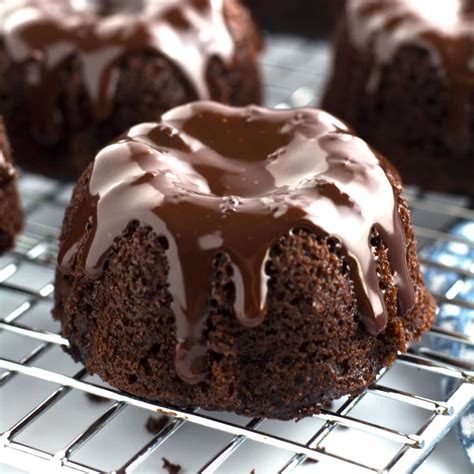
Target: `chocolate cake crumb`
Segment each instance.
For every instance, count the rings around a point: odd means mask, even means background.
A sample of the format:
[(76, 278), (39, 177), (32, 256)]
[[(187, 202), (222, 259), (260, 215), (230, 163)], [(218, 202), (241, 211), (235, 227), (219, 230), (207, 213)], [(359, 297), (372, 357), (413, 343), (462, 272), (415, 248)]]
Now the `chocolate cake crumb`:
[(163, 457), (162, 459), (163, 461), (163, 468), (167, 470), (169, 474), (178, 474), (181, 470), (182, 469), (180, 465), (171, 463), (169, 460)]
[(169, 419), (167, 417), (163, 416), (158, 417), (150, 416), (147, 420), (145, 427), (151, 434), (155, 435), (162, 431), (168, 424)]
[[(307, 457), (304, 462), (304, 464), (316, 464), (320, 461), (318, 460)], [(323, 447), (319, 447), (321, 448), (318, 448), (318, 451), (325, 453), (326, 451), (327, 450)]]
[(86, 396), (89, 400), (90, 401), (94, 403), (104, 403), (110, 400), (107, 400), (109, 399), (90, 393), (86, 393)]
[(334, 406), (332, 401), (325, 401), (322, 406), (323, 409), (327, 410), (331, 410), (333, 407)]

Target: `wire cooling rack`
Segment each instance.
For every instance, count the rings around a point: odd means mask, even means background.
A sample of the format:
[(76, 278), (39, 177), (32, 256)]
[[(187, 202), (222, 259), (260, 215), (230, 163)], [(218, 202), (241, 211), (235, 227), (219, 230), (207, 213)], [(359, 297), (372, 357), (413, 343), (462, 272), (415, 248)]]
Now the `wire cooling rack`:
[[(474, 340), (469, 336), (436, 326), (420, 343), (399, 356), (393, 367), (382, 371), (374, 385), (356, 398), (340, 400), (318, 414), (295, 423), (243, 418), (232, 414), (181, 410), (135, 398), (111, 388), (95, 377), (88, 376), (82, 366), (75, 364), (59, 349), (69, 344), (59, 333), (59, 327), (50, 317), (54, 288), (53, 283), (57, 239), (64, 210), (71, 192), (71, 186), (24, 173), (20, 183), (27, 219), (26, 229), (19, 238), (16, 249), (0, 259), (0, 461), (32, 472), (158, 472), (162, 467), (162, 457), (182, 465), (189, 472), (249, 472), (258, 464), (257, 472), (313, 472), (313, 460), (319, 460), (318, 472), (368, 472), (399, 473), (412, 472), (420, 465), (459, 419), (473, 397), (474, 374), (471, 360), (442, 352), (439, 341), (472, 348)], [(261, 65), (267, 86), (267, 105), (277, 107), (316, 105), (319, 96), (313, 92), (325, 81), (329, 48), (324, 44), (283, 37), (271, 37)], [(408, 193), (420, 249), (428, 249), (440, 242), (474, 248), (474, 241), (450, 232), (457, 223), (474, 221), (474, 211), (470, 210), (466, 199), (424, 194), (413, 190)], [(435, 295), (441, 305), (474, 311), (474, 302), (462, 296), (463, 285), (474, 277), (474, 262), (467, 267), (450, 260), (434, 260), (429, 252), (421, 252), (424, 269), (455, 276), (448, 287)], [(147, 432), (145, 425), (154, 416), (155, 429)], [(439, 388), (447, 381), (450, 385), (448, 396)]]

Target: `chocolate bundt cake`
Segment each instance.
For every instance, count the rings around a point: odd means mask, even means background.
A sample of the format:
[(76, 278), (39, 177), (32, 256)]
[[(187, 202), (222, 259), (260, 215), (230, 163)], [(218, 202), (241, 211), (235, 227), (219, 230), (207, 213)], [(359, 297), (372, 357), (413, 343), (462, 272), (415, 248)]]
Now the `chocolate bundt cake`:
[(333, 31), (338, 15), (342, 12), (345, 0), (319, 0), (315, 1), (301, 0), (243, 0), (251, 12), (258, 24), (269, 31), (290, 33), (312, 37), (322, 37)]
[(20, 231), (23, 225), (23, 215), (20, 204), (16, 183), (17, 174), (13, 166), (10, 147), (3, 122), (0, 116), (0, 254), (12, 248), (16, 234)]
[(474, 194), (474, 0), (446, 0), (433, 2), (425, 0), (387, 1), (381, 0), (348, 0), (346, 12), (339, 29), (336, 41), (336, 54), (334, 68), (322, 106), (330, 112), (350, 123), (360, 135), (387, 155), (400, 171), (404, 181), (437, 191)]
[(273, 111), (257, 107), (235, 108), (210, 102), (197, 102), (168, 111), (159, 122), (136, 125), (114, 143), (101, 150), (79, 180), (65, 218), (61, 240), (54, 316), (60, 320), (73, 356), (112, 385), (129, 393), (177, 406), (200, 406), (208, 409), (231, 410), (245, 415), (291, 418), (317, 411), (319, 404), (346, 394), (356, 394), (369, 385), (381, 368), (392, 363), (398, 351), (430, 327), (434, 312), (433, 303), (422, 282), (409, 215), (398, 176), (390, 164), (330, 114), (316, 110)]
[(158, 119), (160, 114), (172, 107), (198, 99), (212, 99), (237, 106), (260, 101), (261, 87), (256, 61), (261, 45), (261, 39), (247, 11), (235, 0), (186, 0), (170, 2), (147, 0), (125, 2), (120, 0), (1, 0), (0, 5), (0, 110), (8, 127), (13, 150), (22, 166), (53, 177), (78, 178), (98, 149), (134, 124)]

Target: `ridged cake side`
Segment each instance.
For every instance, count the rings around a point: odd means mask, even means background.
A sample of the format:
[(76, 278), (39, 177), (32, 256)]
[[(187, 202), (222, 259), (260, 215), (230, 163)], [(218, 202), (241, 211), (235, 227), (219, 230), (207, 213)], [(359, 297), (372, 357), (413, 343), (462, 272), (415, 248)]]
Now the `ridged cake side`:
[[(344, 259), (330, 238), (323, 238), (303, 229), (281, 237), (271, 250), (266, 270), (269, 277), (268, 310), (266, 320), (255, 328), (245, 328), (236, 320), (233, 310), (234, 288), (228, 259), (224, 254), (216, 257), (212, 274), (212, 294), (207, 309), (208, 315), (204, 332), (209, 348), (209, 373), (204, 381), (195, 385), (186, 384), (177, 376), (174, 365), (175, 335), (175, 318), (170, 308), (171, 300), (167, 278), (170, 263), (166, 253), (166, 243), (148, 228), (132, 222), (117, 240), (99, 279), (91, 280), (76, 266), (70, 275), (57, 274), (55, 317), (61, 321), (64, 335), (71, 343), (71, 355), (84, 363), (89, 372), (99, 374), (105, 381), (131, 394), (180, 406), (199, 406), (212, 410), (229, 410), (246, 415), (289, 419), (317, 412), (322, 403), (347, 394), (357, 394), (371, 384), (379, 370), (393, 362), (398, 351), (404, 351), (408, 342), (417, 338), (431, 326), (434, 315), (434, 304), (423, 284), (416, 253), (416, 247), (406, 203), (401, 196), (402, 189), (397, 177), (389, 175), (398, 203), (398, 209), (406, 236), (408, 264), (416, 301), (414, 307), (401, 318), (397, 314), (396, 291), (383, 239), (374, 234), (372, 241), (389, 317), (388, 326), (377, 336), (370, 335), (357, 314), (357, 303)], [(89, 167), (78, 183), (66, 214), (61, 242), (65, 241), (84, 193), (88, 193), (91, 171)], [(89, 228), (80, 244), (79, 255), (83, 252)]]

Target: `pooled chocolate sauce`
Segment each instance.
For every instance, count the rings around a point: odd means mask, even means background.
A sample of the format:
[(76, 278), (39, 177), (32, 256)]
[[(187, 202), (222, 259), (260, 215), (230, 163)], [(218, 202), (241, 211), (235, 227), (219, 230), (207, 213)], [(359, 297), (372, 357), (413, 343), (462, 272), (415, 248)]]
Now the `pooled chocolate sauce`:
[(61, 72), (65, 62), (74, 55), (79, 59), (86, 88), (98, 120), (105, 118), (112, 112), (112, 100), (117, 82), (117, 67), (121, 59), (133, 52), (152, 51), (165, 56), (179, 68), (195, 92), (196, 98), (209, 99), (210, 95), (206, 72), (209, 61), (214, 56), (219, 57), (227, 65), (233, 60), (234, 45), (224, 17), (223, 0), (182, 0), (178, 1), (150, 0), (133, 1), (101, 0), (2, 0), (0, 7), (0, 35), (11, 62), (28, 65), (34, 123), (42, 140), (54, 140), (57, 133), (59, 117), (55, 110), (62, 83)]
[(415, 46), (428, 51), (433, 61), (440, 69), (440, 75), (446, 78), (451, 100), (450, 115), (453, 142), (461, 146), (470, 140), (470, 113), (468, 109), (469, 99), (474, 90), (474, 0), (412, 0), (408, 1), (362, 0), (352, 0), (348, 5), (349, 30), (355, 45), (359, 48), (365, 49), (370, 48), (378, 62), (372, 72), (372, 77), (368, 86), (371, 91), (375, 91), (378, 86), (383, 67), (390, 62), (403, 46)]
[(207, 373), (207, 348), (202, 336), (211, 289), (211, 277), (214, 259), (218, 253), (228, 254), (232, 265), (235, 290), (234, 313), (242, 325), (250, 328), (261, 324), (266, 315), (267, 295), (267, 278), (265, 268), (271, 247), (282, 236), (302, 227), (337, 240), (347, 259), (361, 317), (372, 335), (378, 334), (387, 325), (387, 312), (376, 269), (377, 264), (370, 241), (375, 228), (387, 247), (394, 281), (397, 286), (400, 312), (407, 312), (414, 303), (414, 295), (408, 270), (404, 234), (393, 189), (384, 171), (389, 165), (335, 118), (324, 112), (311, 109), (272, 111), (257, 107), (233, 108), (209, 102), (198, 102), (169, 111), (159, 123), (147, 123), (135, 126), (118, 141), (99, 152), (95, 160), (89, 184), (89, 192), (80, 203), (70, 232), (60, 248), (59, 265), (63, 273), (70, 273), (74, 267), (92, 279), (100, 278), (115, 240), (132, 220), (151, 227), (157, 235), (165, 237), (168, 243), (167, 255), (170, 263), (169, 285), (176, 322), (177, 343), (175, 361), (177, 374), (190, 384), (201, 382)]

